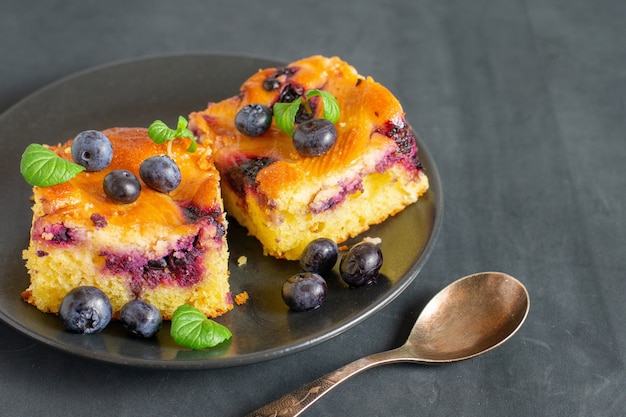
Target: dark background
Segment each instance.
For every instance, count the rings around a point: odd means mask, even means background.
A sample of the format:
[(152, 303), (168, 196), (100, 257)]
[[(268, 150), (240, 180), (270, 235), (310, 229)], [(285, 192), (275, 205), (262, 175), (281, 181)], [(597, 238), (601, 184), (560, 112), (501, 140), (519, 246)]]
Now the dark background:
[(444, 188), (445, 214), (441, 234), (429, 260), (414, 283), (390, 305), (360, 325), (318, 346), (272, 361), (226, 369), (198, 371), (170, 371), (127, 368), (75, 357), (35, 342), (0, 322), (0, 416), (78, 415), (109, 416), (239, 416), (361, 356), (400, 345), (425, 301), (457, 277), (484, 270), (505, 270), (525, 283), (531, 296), (531, 310), (525, 325), (513, 339), (497, 350), (471, 361), (439, 367), (399, 364), (377, 368), (357, 376), (325, 397), (304, 415), (345, 416), (621, 416), (626, 408), (626, 306), (626, 261), (625, 162), (626, 156), (626, 2), (609, 0), (445, 1), (412, 0), (294, 1), (93, 1), (85, 0), (39, 1), (5, 0), (0, 4), (0, 112), (47, 84), (81, 70), (122, 59), (180, 52), (236, 53), (290, 61), (313, 54), (338, 55), (388, 87), (402, 101), (407, 115), (437, 162)]

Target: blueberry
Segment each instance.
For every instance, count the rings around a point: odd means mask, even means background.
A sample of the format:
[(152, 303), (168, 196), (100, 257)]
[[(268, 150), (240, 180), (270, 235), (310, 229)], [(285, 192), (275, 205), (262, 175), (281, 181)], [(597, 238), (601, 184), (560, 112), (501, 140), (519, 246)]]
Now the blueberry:
[(238, 130), (245, 135), (250, 136), (259, 136), (268, 130), (272, 121), (272, 111), (266, 106), (262, 104), (248, 104), (239, 110), (235, 118), (235, 125)]
[(311, 272), (302, 272), (291, 277), (282, 285), (282, 297), (284, 302), (294, 311), (304, 311), (319, 308), (324, 301), (328, 292), (326, 281), (318, 274)]
[(73, 289), (65, 296), (61, 303), (59, 310), (59, 315), (64, 325), (72, 332), (82, 334), (89, 334), (101, 332), (107, 326), (111, 319), (112, 315), (112, 308), (109, 300), (105, 293), (96, 287), (90, 286), (82, 286)]
[(126, 204), (134, 202), (139, 196), (141, 189), (141, 185), (139, 179), (131, 172), (124, 170), (114, 170), (106, 175), (103, 182), (103, 188), (106, 195), (113, 201), (117, 203)]
[(94, 130), (88, 130), (78, 134), (74, 139), (71, 146), (71, 154), (74, 162), (85, 167), (86, 171), (98, 171), (107, 167), (111, 162), (113, 155), (113, 150), (110, 140), (101, 132)]
[(285, 103), (290, 103), (294, 101), (298, 98), (302, 96), (303, 92), (303, 88), (298, 86), (294, 86), (289, 84), (287, 84), (282, 90), (279, 95), (278, 102)]
[(381, 251), (378, 246), (370, 242), (362, 242), (353, 246), (343, 257), (340, 263), (340, 276), (350, 287), (359, 287), (374, 284), (377, 280), (383, 261), (383, 256)]
[(256, 186), (256, 178), (260, 171), (275, 162), (275, 159), (267, 157), (258, 157), (251, 159), (245, 159), (240, 161), (236, 164), (226, 170), (225, 177), (230, 186), (234, 192), (242, 197), (245, 193), (246, 186)]
[(293, 142), (296, 149), (301, 155), (310, 157), (323, 155), (332, 148), (336, 141), (337, 135), (337, 131), (333, 123), (326, 119), (311, 119), (299, 124), (295, 130), (293, 136)]
[(295, 123), (301, 124), (306, 121), (310, 120), (314, 118), (317, 106), (315, 98), (308, 100), (308, 104), (310, 109), (309, 111), (302, 103), (299, 107), (295, 117)]
[(161, 328), (162, 324), (162, 315), (158, 309), (145, 301), (136, 299), (129, 302), (122, 307), (120, 314), (120, 320), (124, 327), (133, 334), (140, 337), (148, 338), (157, 334)]
[(150, 187), (162, 193), (167, 193), (177, 188), (181, 181), (181, 171), (173, 159), (166, 155), (156, 155), (148, 158), (141, 163), (139, 173), (142, 180)]
[(277, 90), (280, 86), (280, 82), (277, 78), (273, 77), (271, 77), (266, 79), (263, 83), (263, 88), (267, 91), (272, 91)]
[(324, 274), (330, 271), (334, 266), (338, 258), (338, 249), (337, 245), (333, 240), (326, 238), (318, 238), (309, 243), (304, 250), (299, 259), (300, 265), (304, 271), (313, 272), (320, 274)]

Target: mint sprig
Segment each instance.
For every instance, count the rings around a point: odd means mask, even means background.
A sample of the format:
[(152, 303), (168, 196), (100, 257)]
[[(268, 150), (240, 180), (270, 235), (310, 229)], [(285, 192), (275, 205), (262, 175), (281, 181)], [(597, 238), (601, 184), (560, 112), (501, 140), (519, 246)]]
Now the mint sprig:
[(25, 150), (22, 156), (20, 164), (20, 171), (26, 182), (33, 186), (46, 187), (63, 183), (73, 178), (86, 168), (63, 158), (44, 146), (39, 144), (30, 144)]
[(295, 118), (300, 106), (301, 99), (299, 97), (296, 101), (289, 103), (282, 103), (278, 102), (274, 104), (272, 109), (276, 123), (280, 130), (284, 132), (289, 136), (293, 135), (295, 128)]
[(294, 101), (287, 103), (282, 103), (278, 102), (273, 105), (273, 112), (277, 126), (284, 132), (290, 136), (292, 136), (295, 129), (295, 118), (300, 107), (302, 104), (310, 113), (310, 108), (308, 105), (308, 99), (315, 96), (320, 96), (323, 104), (323, 117), (335, 124), (339, 118), (340, 110), (336, 98), (329, 92), (317, 89), (307, 91), (304, 97), (299, 97)]
[(196, 350), (215, 346), (232, 337), (232, 335), (228, 328), (214, 321), (209, 319), (199, 310), (192, 306), (186, 304), (177, 308), (174, 313), (171, 320), (171, 336), (178, 345)]
[(197, 148), (196, 140), (193, 132), (187, 128), (188, 122), (183, 116), (179, 116), (176, 129), (172, 129), (167, 126), (167, 124), (160, 120), (156, 120), (148, 127), (148, 135), (156, 144), (162, 144), (167, 142), (168, 146), (168, 154), (171, 154), (171, 143), (174, 139), (181, 138), (187, 138), (191, 139), (191, 143), (187, 149), (187, 152), (195, 152)]

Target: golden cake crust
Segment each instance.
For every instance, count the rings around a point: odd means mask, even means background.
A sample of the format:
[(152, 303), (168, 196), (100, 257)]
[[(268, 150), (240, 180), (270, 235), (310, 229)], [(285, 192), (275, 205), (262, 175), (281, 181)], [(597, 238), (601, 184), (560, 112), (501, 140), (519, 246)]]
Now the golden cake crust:
[[(113, 144), (115, 150), (112, 161), (106, 169), (96, 172), (85, 172), (64, 183), (48, 187), (35, 187), (40, 198), (43, 213), (52, 222), (72, 218), (74, 222), (81, 222), (91, 224), (90, 213), (98, 213), (108, 218), (108, 222), (121, 226), (128, 226), (136, 223), (139, 218), (143, 224), (156, 223), (173, 226), (189, 224), (180, 208), (180, 204), (193, 204), (199, 207), (221, 206), (219, 191), (219, 174), (214, 169), (212, 173), (206, 169), (212, 166), (202, 162), (211, 155), (207, 148), (201, 148), (196, 155), (186, 152), (185, 143), (178, 141), (173, 146), (172, 152), (183, 178), (178, 188), (167, 194), (161, 193), (143, 185), (141, 195), (134, 204), (117, 204), (108, 199), (102, 188), (103, 179), (111, 170), (124, 169), (133, 172), (138, 178), (140, 163), (150, 156), (164, 154), (165, 146), (156, 144), (149, 139), (146, 128), (113, 128), (102, 131)], [(72, 140), (62, 145), (50, 148), (62, 157), (71, 160), (70, 152)]]
[(237, 111), (248, 104), (261, 103), (271, 107), (279, 98), (279, 91), (267, 91), (263, 86), (264, 81), (277, 72), (277, 68), (264, 69), (251, 76), (243, 85), (239, 95), (218, 103), (211, 103), (206, 111), (191, 114), (190, 119), (213, 145), (217, 166), (228, 164), (229, 151), (236, 148), (238, 154), (272, 158), (278, 161), (260, 172), (256, 179), (260, 191), (272, 198), (277, 198), (295, 183), (324, 180), (337, 174), (341, 175), (363, 155), (365, 149), (374, 148), (389, 152), (396, 147), (391, 139), (376, 131), (375, 127), (404, 116), (400, 103), (386, 88), (369, 77), (363, 77), (349, 64), (336, 57), (314, 56), (289, 64), (289, 68), (298, 70), (293, 76), (279, 75), (278, 79), (289, 79), (308, 91), (315, 89), (322, 89), (332, 93), (340, 103), (341, 115), (337, 123), (338, 139), (334, 147), (326, 154), (313, 158), (301, 156), (295, 149), (290, 138), (278, 128), (275, 121), (266, 133), (258, 137), (250, 137), (238, 132), (233, 124)]

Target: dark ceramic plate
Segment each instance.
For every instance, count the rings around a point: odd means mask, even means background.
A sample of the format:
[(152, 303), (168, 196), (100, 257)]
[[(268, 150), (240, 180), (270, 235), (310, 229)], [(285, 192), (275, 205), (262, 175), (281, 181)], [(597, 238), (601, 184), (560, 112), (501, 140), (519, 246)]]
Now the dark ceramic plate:
[[(19, 173), (19, 157), (29, 143), (57, 143), (88, 129), (102, 129), (115, 126), (147, 126), (155, 119), (161, 119), (173, 126), (177, 117), (205, 107), (208, 101), (217, 101), (236, 94), (241, 83), (259, 68), (283, 64), (272, 60), (238, 56), (198, 54), (154, 57), (112, 64), (77, 74), (52, 84), (19, 102), (0, 117), (2, 160), (0, 178), (2, 184), (0, 262), (0, 318), (16, 329), (44, 344), (81, 356), (123, 365), (179, 369), (215, 368), (247, 364), (274, 358), (313, 346), (339, 334), (376, 313), (395, 298), (413, 281), (428, 258), (439, 230), (443, 213), (441, 184), (435, 165), (423, 143), (419, 141), (420, 157), (430, 178), (431, 189), (419, 202), (367, 232), (367, 236), (380, 237), (385, 261), (379, 281), (374, 287), (351, 290), (343, 286), (336, 276), (329, 280), (330, 293), (322, 308), (304, 313), (290, 313), (280, 298), (280, 288), (287, 277), (299, 271), (297, 262), (282, 261), (263, 256), (260, 245), (232, 220), (228, 238), (231, 252), (231, 285), (234, 294), (246, 290), (250, 295), (250, 301), (216, 320), (230, 328), (234, 336), (231, 341), (212, 349), (193, 351), (178, 347), (170, 338), (168, 322), (155, 339), (143, 340), (128, 336), (119, 323), (113, 323), (100, 334), (84, 336), (69, 334), (55, 315), (42, 313), (22, 301), (21, 292), (27, 287), (29, 279), (20, 254), (28, 244), (31, 215), (30, 189)], [(247, 257), (248, 263), (240, 268), (236, 262), (241, 254)]]

